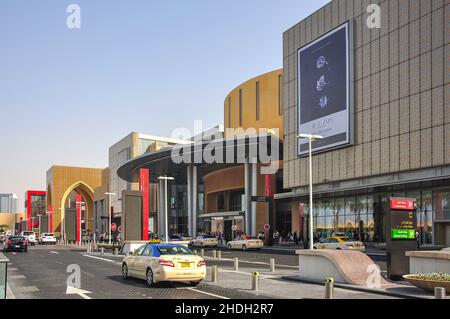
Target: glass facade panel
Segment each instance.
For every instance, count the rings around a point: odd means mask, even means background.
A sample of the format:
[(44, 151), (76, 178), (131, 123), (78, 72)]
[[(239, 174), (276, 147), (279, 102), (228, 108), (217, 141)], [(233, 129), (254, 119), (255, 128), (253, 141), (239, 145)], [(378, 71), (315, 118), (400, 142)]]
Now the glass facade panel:
[(440, 221), (450, 221), (450, 190), (445, 190), (443, 191), (435, 191), (433, 194), (434, 209), (435, 215), (435, 220)]

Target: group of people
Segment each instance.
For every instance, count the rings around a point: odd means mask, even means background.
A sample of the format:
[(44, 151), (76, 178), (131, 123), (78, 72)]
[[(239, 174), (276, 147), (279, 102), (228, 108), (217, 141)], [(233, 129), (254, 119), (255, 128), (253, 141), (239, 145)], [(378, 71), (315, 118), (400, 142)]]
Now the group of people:
[(273, 235), (274, 242), (280, 243), (281, 242), (296, 243), (294, 244), (299, 245), (300, 238), (303, 236), (298, 236), (297, 232), (292, 233), (290, 232), (283, 232), (281, 235), (278, 230), (274, 232)]

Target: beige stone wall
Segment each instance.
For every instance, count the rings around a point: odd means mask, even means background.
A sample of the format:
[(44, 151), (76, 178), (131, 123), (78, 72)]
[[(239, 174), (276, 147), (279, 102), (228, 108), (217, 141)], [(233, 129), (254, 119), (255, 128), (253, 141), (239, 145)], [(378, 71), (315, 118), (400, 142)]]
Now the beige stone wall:
[(87, 203), (87, 229), (92, 230), (93, 222), (93, 209), (94, 191), (102, 186), (103, 173), (103, 169), (60, 166), (52, 166), (47, 172), (47, 205), (51, 205), (53, 210), (52, 218), (53, 220), (53, 231), (56, 236), (60, 236), (61, 228), (61, 222), (64, 215), (63, 209), (59, 209), (64, 207), (63, 202), (62, 202), (71, 190), (75, 190), (82, 193)]
[[(392, 0), (386, 1), (334, 0), (283, 34), (284, 67), (284, 127), (285, 131), (284, 164), (284, 188), (307, 186), (307, 158), (298, 159), (296, 155), (297, 115), (297, 49), (350, 19), (354, 21), (354, 73), (355, 145), (319, 154), (313, 157), (314, 183), (322, 183), (438, 166), (450, 164), (450, 152), (449, 57), (449, 38), (450, 2), (441, 0)], [(381, 6), (381, 29), (369, 29), (366, 25), (366, 7), (373, 2)]]
[(10, 231), (14, 231), (16, 222), (20, 222), (20, 217), (23, 217), (21, 218), (26, 219), (26, 214), (24, 213), (12, 214), (14, 213), (4, 213), (0, 212), (0, 225), (7, 225), (8, 227), (7, 231), (12, 230)]

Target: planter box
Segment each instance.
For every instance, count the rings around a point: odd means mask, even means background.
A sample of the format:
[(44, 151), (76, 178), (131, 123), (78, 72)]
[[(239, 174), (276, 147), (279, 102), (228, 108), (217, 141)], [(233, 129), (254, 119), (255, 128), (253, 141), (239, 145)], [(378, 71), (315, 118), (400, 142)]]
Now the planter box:
[(403, 278), (409, 282), (411, 284), (417, 287), (427, 291), (434, 292), (435, 287), (441, 287), (446, 289), (446, 295), (450, 294), (450, 281), (439, 281), (427, 280), (412, 278), (410, 277), (414, 275), (404, 275)]

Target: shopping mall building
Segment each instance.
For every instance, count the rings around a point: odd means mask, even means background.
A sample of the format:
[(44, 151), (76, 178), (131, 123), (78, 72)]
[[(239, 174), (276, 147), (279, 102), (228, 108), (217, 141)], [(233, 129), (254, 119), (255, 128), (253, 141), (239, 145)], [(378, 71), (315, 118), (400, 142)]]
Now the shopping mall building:
[[(105, 219), (111, 209), (114, 223), (123, 224), (127, 213), (139, 227), (131, 232), (136, 236), (149, 232), (164, 234), (166, 209), (168, 213), (169, 232), (193, 235), (200, 232), (224, 232), (228, 240), (238, 231), (255, 235), (270, 224), (270, 232), (306, 234), (309, 203), (308, 140), (296, 139), (299, 133), (320, 135), (324, 138), (312, 142), (315, 236), (327, 236), (334, 232), (357, 233), (365, 242), (385, 242), (387, 237), (388, 201), (391, 196), (412, 197), (416, 200), (419, 237), (422, 244), (450, 245), (450, 164), (449, 37), (445, 27), (449, 25), (450, 7), (449, 1), (431, 0), (394, 0), (386, 1), (334, 0), (283, 33), (283, 69), (260, 75), (239, 85), (224, 98), (223, 125), (183, 141), (151, 137), (136, 133), (110, 147), (110, 167), (85, 174), (95, 174), (94, 188), (73, 178), (66, 186), (93, 198), (87, 209), (92, 231), (98, 233), (105, 231)], [(211, 161), (200, 155), (212, 149), (225, 160)], [(175, 162), (173, 148), (179, 148), (191, 161)], [(268, 151), (270, 158), (251, 153), (252, 147)], [(48, 175), (48, 189), (58, 187), (51, 171)], [(378, 4), (379, 14), (366, 12), (370, 3)], [(279, 170), (263, 174), (264, 168), (275, 163)], [(54, 205), (67, 206), (61, 199), (67, 198), (63, 191)], [(167, 196), (165, 196), (165, 180), (160, 177), (169, 177)], [(61, 222), (63, 214), (53, 214), (57, 222)], [(256, 129), (257, 135), (249, 133), (249, 129)], [(147, 147), (156, 143), (163, 143), (157, 147)]]
[[(304, 155), (307, 151), (307, 141), (295, 139), (300, 132), (323, 135), (324, 139), (313, 142), (313, 168), (315, 232), (325, 234), (333, 232), (360, 232), (366, 241), (384, 242), (386, 238), (386, 222), (388, 211), (388, 197), (394, 196), (415, 198), (418, 204), (417, 219), (421, 243), (450, 245), (450, 166), (449, 35), (448, 31), (450, 8), (449, 1), (340, 1), (334, 0), (285, 32), (283, 36), (284, 114), (284, 160), (283, 183), (288, 192), (276, 195), (277, 202), (285, 202), (286, 211), (291, 210), (293, 231), (301, 229), (304, 215), (308, 213), (308, 159)], [(366, 8), (371, 2), (379, 3), (380, 12), (380, 28), (370, 28)]]

